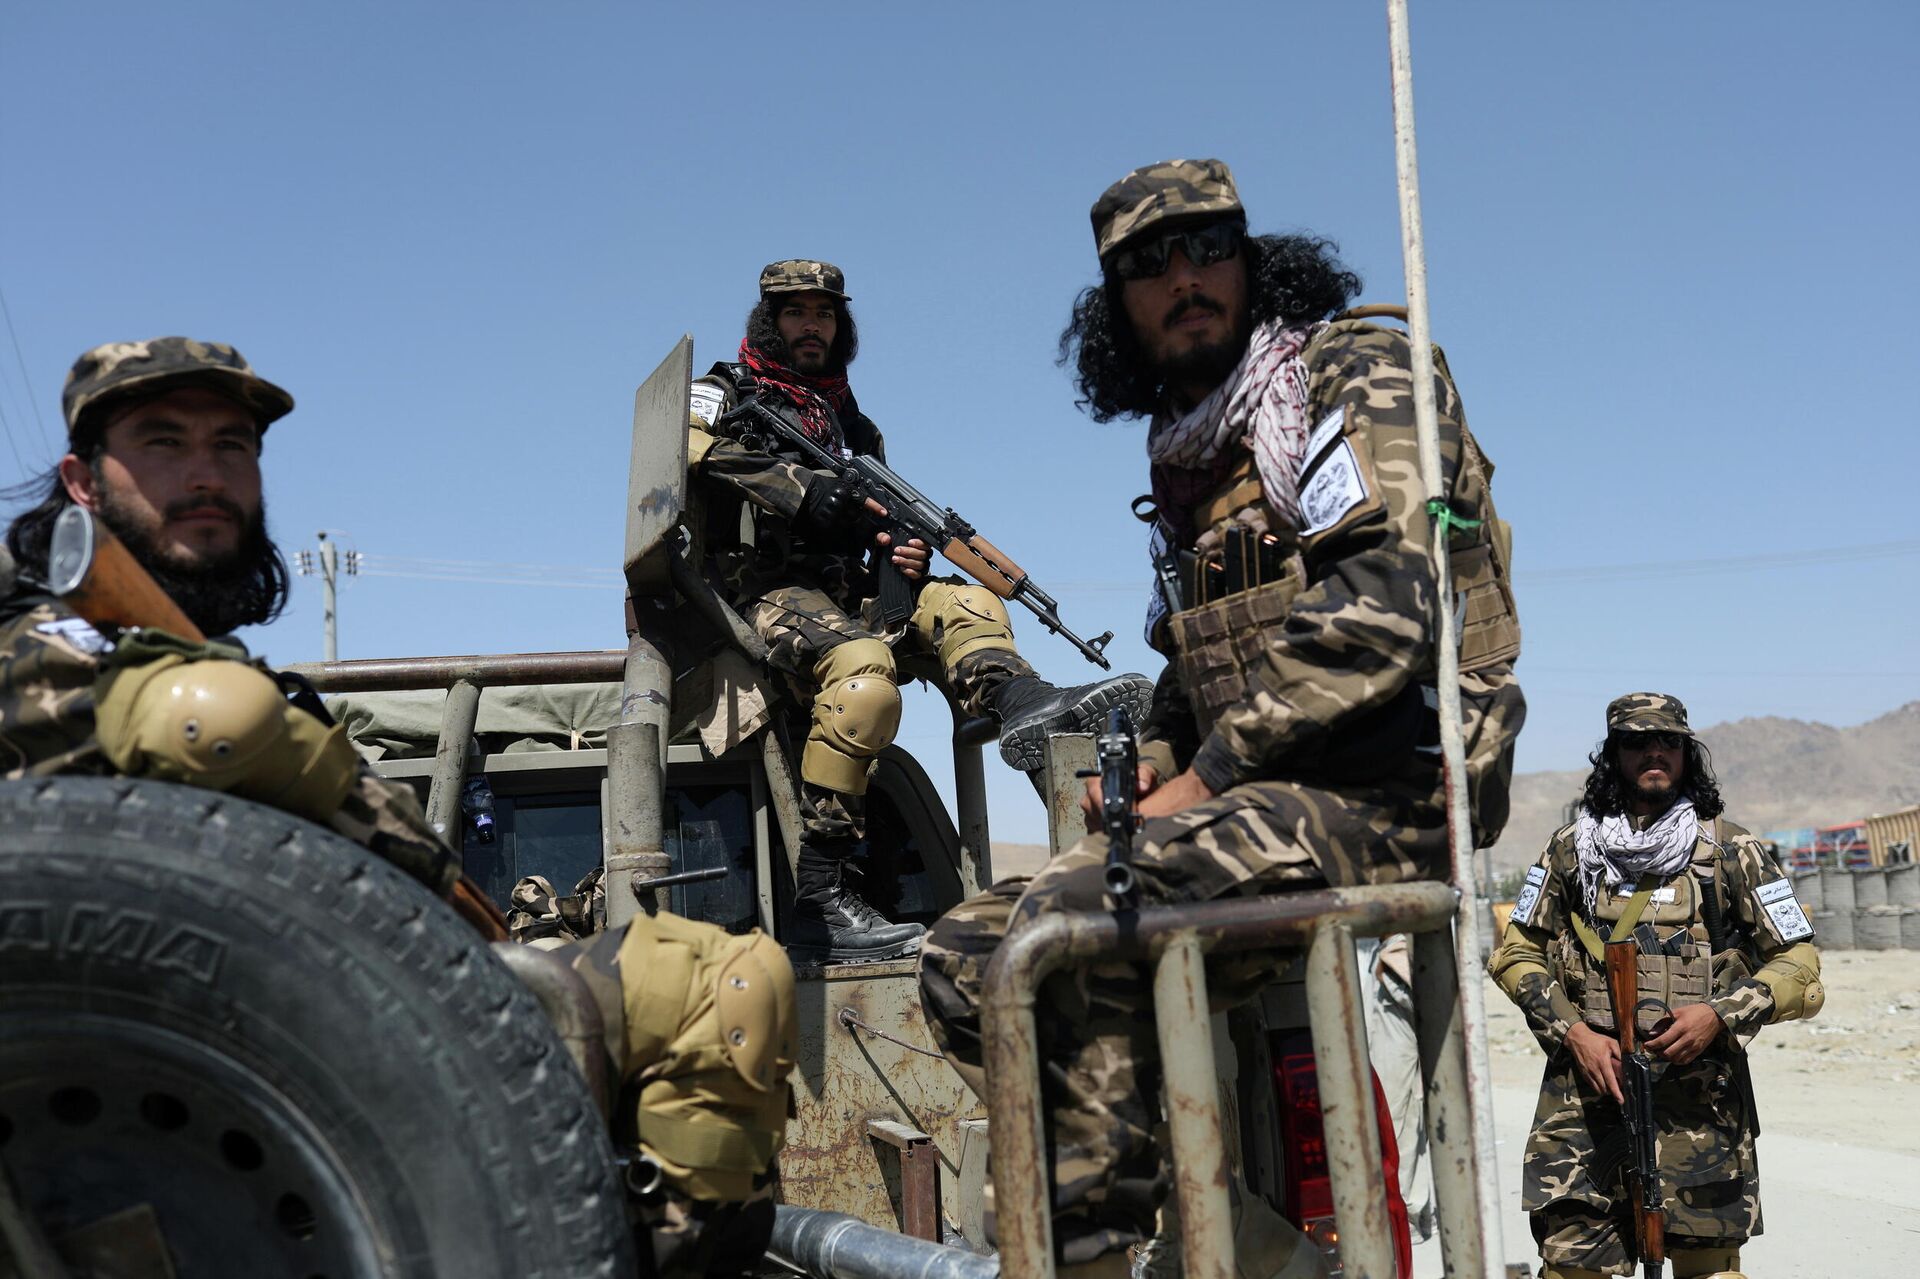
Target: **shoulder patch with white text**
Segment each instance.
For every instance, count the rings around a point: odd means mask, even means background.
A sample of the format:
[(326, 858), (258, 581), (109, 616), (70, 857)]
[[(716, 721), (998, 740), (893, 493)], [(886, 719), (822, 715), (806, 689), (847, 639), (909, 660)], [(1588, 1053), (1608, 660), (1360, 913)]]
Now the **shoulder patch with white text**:
[(97, 655), (110, 651), (114, 645), (102, 635), (83, 617), (66, 617), (37, 624), (35, 629), (38, 633), (57, 636), (86, 655)]
[(1322, 418), (1309, 435), (1302, 457), (1306, 463), (1311, 464), (1331, 441), (1344, 432), (1347, 416), (1347, 407), (1344, 403)]
[(691, 415), (709, 426), (713, 425), (719, 418), (726, 394), (720, 387), (708, 382), (696, 381), (691, 386)]
[(1536, 865), (1528, 870), (1522, 888), (1510, 917), (1511, 922), (1531, 925), (1534, 911), (1538, 903), (1547, 875), (1546, 867)]
[(1768, 917), (1783, 941), (1792, 942), (1811, 937), (1814, 930), (1793, 892), (1790, 880), (1780, 879), (1756, 888), (1754, 894), (1756, 902)]
[(1304, 534), (1316, 534), (1332, 527), (1370, 496), (1357, 458), (1350, 443), (1343, 440), (1302, 477), (1299, 497)]

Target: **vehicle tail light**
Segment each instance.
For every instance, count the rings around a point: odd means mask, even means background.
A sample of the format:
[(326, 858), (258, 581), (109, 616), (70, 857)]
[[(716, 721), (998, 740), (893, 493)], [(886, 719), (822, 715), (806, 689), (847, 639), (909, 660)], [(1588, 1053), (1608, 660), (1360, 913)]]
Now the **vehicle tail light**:
[[(1303, 1028), (1274, 1033), (1270, 1042), (1285, 1164), (1285, 1215), (1337, 1263), (1338, 1228), (1335, 1221), (1317, 1076), (1310, 1031)], [(1412, 1244), (1408, 1210), (1399, 1188), (1399, 1158), (1392, 1121), (1377, 1074), (1370, 1071), (1382, 1154), (1382, 1171), (1393, 1232), (1398, 1279), (1412, 1279)]]

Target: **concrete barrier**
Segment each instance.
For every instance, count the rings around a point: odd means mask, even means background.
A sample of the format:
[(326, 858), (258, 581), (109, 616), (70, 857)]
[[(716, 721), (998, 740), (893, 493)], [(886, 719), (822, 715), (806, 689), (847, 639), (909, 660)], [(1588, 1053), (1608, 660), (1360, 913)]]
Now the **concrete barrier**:
[(1908, 863), (1886, 868), (1884, 872), (1886, 882), (1888, 904), (1906, 906), (1920, 906), (1920, 864)]
[(1814, 944), (1827, 949), (1852, 949), (1854, 944), (1854, 913), (1849, 909), (1842, 911), (1823, 911), (1813, 916), (1812, 921), (1815, 931)]
[(1818, 870), (1809, 870), (1796, 873), (1791, 877), (1795, 894), (1802, 907), (1809, 915), (1825, 909), (1824, 899), (1821, 890), (1821, 877)]
[(1883, 905), (1856, 909), (1853, 914), (1854, 947), (1863, 950), (1885, 950), (1901, 948), (1901, 916), (1903, 908)]
[(1849, 912), (1856, 906), (1852, 873), (1842, 869), (1827, 867), (1819, 871), (1823, 909), (1835, 912)]
[(1888, 886), (1884, 870), (1873, 868), (1853, 871), (1854, 904), (1856, 909), (1883, 907), (1889, 905)]

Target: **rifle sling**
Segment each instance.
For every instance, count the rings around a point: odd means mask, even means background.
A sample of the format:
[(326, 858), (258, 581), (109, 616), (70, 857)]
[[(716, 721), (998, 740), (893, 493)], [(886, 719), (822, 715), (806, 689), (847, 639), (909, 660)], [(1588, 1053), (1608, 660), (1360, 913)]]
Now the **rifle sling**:
[[(1636, 885), (1635, 891), (1619, 920), (1615, 924), (1608, 940), (1615, 942), (1627, 940), (1638, 923), (1655, 890), (1659, 887), (1659, 877), (1644, 874)], [(1598, 932), (1577, 909), (1570, 916), (1575, 933), (1595, 963), (1605, 966), (1605, 945)]]

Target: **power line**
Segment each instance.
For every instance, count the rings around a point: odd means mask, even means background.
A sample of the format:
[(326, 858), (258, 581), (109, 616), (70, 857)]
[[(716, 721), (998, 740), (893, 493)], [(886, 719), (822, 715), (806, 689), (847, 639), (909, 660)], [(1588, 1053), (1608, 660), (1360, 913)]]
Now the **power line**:
[(4, 318), (12, 349), (22, 378), (23, 394), (34, 419), (42, 446), (48, 456), (55, 455), (37, 399), (33, 392), (31, 376), (26, 366), (17, 335), (4, 294), (4, 288), (0, 286), (0, 317)]

